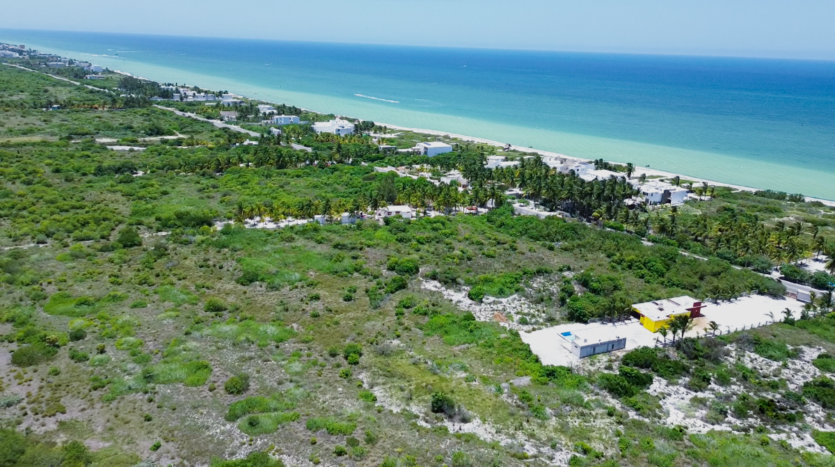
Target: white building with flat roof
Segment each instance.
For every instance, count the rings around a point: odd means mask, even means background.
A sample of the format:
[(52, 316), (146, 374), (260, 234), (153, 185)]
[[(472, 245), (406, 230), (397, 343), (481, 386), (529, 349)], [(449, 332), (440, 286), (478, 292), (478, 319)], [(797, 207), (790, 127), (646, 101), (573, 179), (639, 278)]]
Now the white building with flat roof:
[(258, 105), (259, 114), (264, 115), (266, 115), (276, 113), (276, 112), (275, 108), (271, 105), (262, 104)]
[(640, 185), (639, 181), (634, 179), (630, 181), (634, 186), (640, 190), (647, 203), (652, 204), (664, 204), (669, 203), (672, 205), (679, 205), (684, 203), (688, 199), (689, 191), (685, 188), (676, 186), (670, 183), (658, 180), (652, 180)]
[(460, 187), (466, 187), (468, 184), (468, 180), (464, 177), (460, 171), (454, 170), (447, 173), (439, 179), (442, 183), (451, 184), (454, 180)]
[(271, 122), (273, 124), (280, 125), (297, 124), (301, 123), (299, 117), (294, 115), (276, 115), (272, 117)]
[(312, 125), (312, 129), (318, 134), (323, 133), (329, 133), (344, 136), (353, 134), (355, 129), (355, 125), (347, 121), (338, 118), (327, 122), (317, 122)]
[(426, 156), (431, 157), (446, 153), (452, 152), (453, 149), (452, 146), (446, 143), (436, 141), (434, 142), (428, 142), (418, 143), (414, 148), (415, 151), (422, 155)]
[(283, 133), (282, 132), (280, 129), (276, 128), (270, 128), (270, 134), (273, 136), (279, 136)]
[(590, 170), (582, 174), (580, 174), (580, 178), (584, 179), (585, 181), (590, 182), (596, 180), (607, 180), (612, 177), (618, 178), (623, 177), (625, 178), (625, 174), (607, 170)]
[(414, 210), (410, 207), (406, 205), (392, 205), (384, 207), (378, 209), (376, 213), (377, 217), (382, 218), (391, 217), (399, 215), (405, 219), (412, 219), (414, 216)]

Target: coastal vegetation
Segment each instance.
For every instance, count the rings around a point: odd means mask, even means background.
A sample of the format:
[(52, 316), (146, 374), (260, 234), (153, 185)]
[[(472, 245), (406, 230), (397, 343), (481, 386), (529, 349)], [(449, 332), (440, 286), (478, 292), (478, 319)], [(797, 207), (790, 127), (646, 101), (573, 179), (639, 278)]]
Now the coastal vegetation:
[[(150, 106), (159, 84), (121, 77), (96, 90), (0, 64), (0, 336), (0, 453), (0, 465), (147, 466), (183, 463), (219, 466), (340, 465), (410, 466), (423, 465), (833, 465), (831, 417), (835, 408), (835, 321), (831, 293), (816, 295), (798, 320), (790, 314), (772, 325), (719, 336), (677, 337), (678, 323), (669, 345), (595, 357), (576, 368), (544, 365), (518, 332), (565, 322), (625, 319), (634, 303), (684, 295), (724, 302), (750, 293), (782, 298), (786, 290), (769, 272), (831, 292), (832, 270), (811, 272), (799, 264), (835, 254), (835, 209), (802, 198), (703, 186), (704, 199), (678, 207), (634, 205), (630, 168), (598, 161), (597, 166), (623, 174), (623, 178), (587, 181), (571, 173), (555, 173), (539, 158), (509, 151), (519, 167), (489, 170), (483, 164), (497, 148), (455, 141), (455, 151), (433, 158), (381, 151), (370, 135), (316, 135), (307, 124), (285, 126), (281, 137), (252, 137)], [(460, 306), (464, 296), (476, 304), (516, 296), (543, 311), (488, 320)], [(407, 165), (437, 175), (456, 169), (469, 181), (467, 187), (376, 170)], [(516, 187), (530, 201), (564, 216), (519, 216), (506, 192)], [(427, 216), (363, 219), (361, 214), (402, 203)], [(311, 219), (316, 215), (325, 221), (272, 229), (245, 228), (257, 220)], [(385, 139), (407, 149), (421, 136), (405, 132)], [(182, 102), (175, 107), (213, 117), (211, 105)], [(676, 397), (684, 418), (670, 417), (668, 400)], [(263, 130), (247, 110), (239, 109), (245, 122)], [(356, 223), (340, 224), (342, 212), (358, 216)], [(306, 116), (302, 110), (284, 106), (285, 113)], [(362, 133), (386, 131), (370, 123)], [(461, 294), (458, 303), (438, 290)]]

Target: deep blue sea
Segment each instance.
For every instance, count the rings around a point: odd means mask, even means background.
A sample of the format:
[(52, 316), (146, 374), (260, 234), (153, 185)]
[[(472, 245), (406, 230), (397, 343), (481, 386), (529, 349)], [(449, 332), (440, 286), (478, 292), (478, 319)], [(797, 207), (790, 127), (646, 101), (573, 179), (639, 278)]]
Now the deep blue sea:
[(835, 62), (730, 58), (596, 54), (407, 47), (61, 32), (0, 30), (0, 41), (19, 43), (160, 81), (184, 83), (322, 111), (399, 125), (468, 135), (587, 158), (604, 158), (729, 183), (798, 193), (835, 200)]

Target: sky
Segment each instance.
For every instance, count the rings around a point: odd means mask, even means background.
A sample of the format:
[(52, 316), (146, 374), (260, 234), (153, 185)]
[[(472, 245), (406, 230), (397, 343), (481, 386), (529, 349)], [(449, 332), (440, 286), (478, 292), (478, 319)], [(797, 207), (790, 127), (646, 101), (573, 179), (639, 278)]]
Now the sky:
[(145, 0), (136, 4), (106, 0), (29, 0), (3, 3), (0, 28), (105, 32), (402, 45), (657, 54), (740, 56), (835, 60), (835, 0), (418, 0), (178, 0)]

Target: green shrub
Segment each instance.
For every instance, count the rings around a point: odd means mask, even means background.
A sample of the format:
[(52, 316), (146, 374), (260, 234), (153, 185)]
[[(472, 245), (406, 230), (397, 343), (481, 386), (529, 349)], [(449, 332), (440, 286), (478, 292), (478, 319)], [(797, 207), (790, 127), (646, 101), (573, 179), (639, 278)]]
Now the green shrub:
[(252, 452), (244, 459), (220, 461), (215, 461), (211, 463), (211, 467), (285, 467), (285, 464), (279, 459), (272, 458), (267, 452)]
[(121, 229), (118, 234), (116, 240), (122, 247), (126, 248), (130, 248), (137, 247), (142, 245), (142, 239), (141, 237), (135, 228), (128, 226)]
[(827, 432), (815, 430), (812, 433), (813, 439), (821, 446), (825, 447), (829, 452), (835, 454), (835, 432)]
[(212, 313), (221, 313), (228, 310), (229, 308), (226, 302), (216, 297), (212, 297), (207, 300), (204, 306), (204, 311)]
[(80, 351), (76, 349), (70, 349), (69, 354), (70, 359), (78, 363), (87, 362), (90, 358), (88, 353)]
[(401, 275), (414, 275), (419, 272), (420, 266), (416, 258), (404, 258), (400, 259), (392, 257), (387, 261), (387, 269)]
[(601, 388), (607, 391), (617, 397), (632, 397), (638, 393), (639, 389), (628, 382), (630, 381), (618, 374), (605, 373), (600, 376), (598, 381)]
[(817, 402), (825, 409), (831, 409), (835, 408), (835, 381), (825, 376), (821, 376), (803, 384), (803, 395)]
[(356, 424), (352, 422), (340, 422), (332, 418), (311, 418), (307, 420), (306, 425), (307, 429), (313, 432), (324, 430), (329, 434), (334, 436), (339, 435), (348, 436), (352, 435), (356, 428)]
[(360, 358), (362, 355), (362, 345), (355, 343), (350, 343), (343, 349), (343, 355), (349, 364), (354, 365), (359, 364)]
[(372, 403), (377, 402), (377, 397), (372, 392), (367, 390), (362, 390), (364, 391), (360, 391), (358, 396), (361, 400)]
[(245, 434), (252, 436), (275, 433), (279, 426), (296, 421), (301, 417), (298, 412), (281, 412), (279, 413), (270, 413), (249, 415), (238, 423), (238, 428)]
[(450, 396), (440, 392), (434, 392), (431, 397), (431, 411), (434, 413), (443, 413), (449, 416), (453, 416), (456, 411), (456, 403)]
[(334, 455), (338, 457), (342, 456), (347, 455), (348, 451), (345, 447), (340, 445), (336, 445), (334, 448)]
[(11, 362), (14, 365), (20, 367), (27, 367), (37, 365), (50, 360), (57, 354), (57, 349), (40, 342), (34, 344), (22, 346), (13, 352)]
[(822, 371), (830, 373), (835, 373), (835, 355), (827, 353), (822, 353), (813, 360), (813, 365)]
[(244, 374), (240, 374), (235, 376), (231, 377), (225, 382), (224, 387), (225, 391), (229, 394), (234, 395), (239, 395), (245, 393), (249, 388), (250, 383), (248, 375)]
[(69, 339), (74, 342), (84, 340), (87, 336), (87, 331), (83, 328), (81, 327), (70, 330), (69, 335)]
[(773, 339), (765, 339), (759, 336), (754, 336), (754, 352), (765, 358), (776, 361), (786, 361), (787, 359), (796, 357), (797, 352), (789, 349), (785, 342), (780, 341)]
[(625, 379), (630, 384), (641, 389), (645, 389), (652, 385), (653, 379), (653, 374), (644, 373), (637, 369), (625, 366), (621, 366), (619, 369), (619, 375)]

